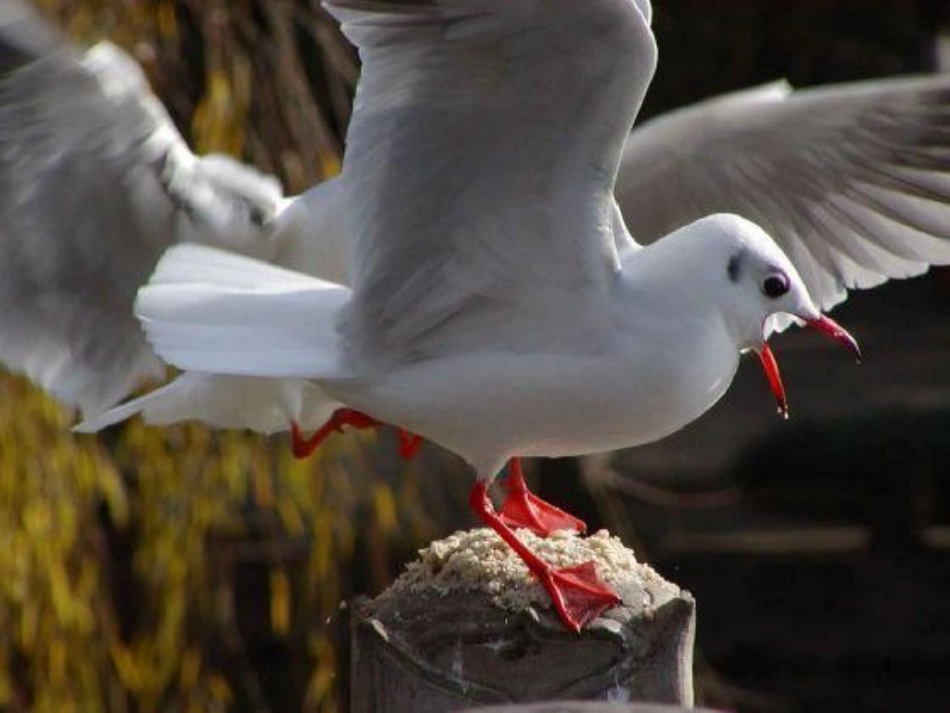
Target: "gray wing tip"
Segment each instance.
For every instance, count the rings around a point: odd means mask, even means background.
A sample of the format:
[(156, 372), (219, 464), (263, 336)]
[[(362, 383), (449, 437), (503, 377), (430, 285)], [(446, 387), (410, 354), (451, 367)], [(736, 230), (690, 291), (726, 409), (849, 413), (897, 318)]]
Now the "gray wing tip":
[(0, 76), (17, 69), (37, 59), (67, 46), (66, 39), (29, 4), (18, 0), (3, 0), (0, 10)]

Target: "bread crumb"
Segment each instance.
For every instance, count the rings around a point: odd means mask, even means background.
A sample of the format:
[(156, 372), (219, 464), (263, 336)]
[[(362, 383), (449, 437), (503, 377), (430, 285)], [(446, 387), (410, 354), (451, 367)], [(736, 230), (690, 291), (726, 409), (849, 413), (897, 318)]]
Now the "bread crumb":
[[(463, 590), (479, 590), (490, 594), (495, 605), (508, 610), (521, 610), (530, 606), (551, 607), (549, 597), (511, 548), (490, 528), (479, 528), (458, 532), (433, 543), (419, 552), (419, 559), (409, 564), (406, 570), (387, 591), (386, 596), (414, 595), (433, 592), (443, 596)], [(558, 531), (543, 539), (525, 528), (516, 531), (522, 542), (544, 560), (557, 568), (593, 561), (602, 580), (618, 592), (626, 605), (641, 608), (653, 604), (650, 591), (659, 587), (672, 590), (670, 596), (680, 591), (665, 581), (648, 566), (637, 562), (633, 552), (605, 530), (600, 530), (587, 538), (567, 529)]]

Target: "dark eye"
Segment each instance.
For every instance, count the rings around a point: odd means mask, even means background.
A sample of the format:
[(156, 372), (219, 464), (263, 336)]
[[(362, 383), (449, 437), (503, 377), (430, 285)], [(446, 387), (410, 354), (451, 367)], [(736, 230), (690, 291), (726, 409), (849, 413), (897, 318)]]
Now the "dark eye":
[(762, 284), (762, 290), (765, 295), (771, 298), (777, 298), (785, 295), (788, 291), (790, 286), (787, 276), (781, 273), (777, 273), (768, 276)]

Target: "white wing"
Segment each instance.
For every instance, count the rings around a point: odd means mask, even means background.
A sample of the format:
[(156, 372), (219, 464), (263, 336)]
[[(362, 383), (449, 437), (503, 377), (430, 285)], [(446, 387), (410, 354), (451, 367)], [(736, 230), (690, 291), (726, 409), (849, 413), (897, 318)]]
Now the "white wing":
[[(326, 8), (343, 22), (342, 31), (359, 47), (363, 65), (344, 161), (344, 178), (350, 186), (346, 218), (353, 243), (353, 306), (343, 327), (353, 356), (365, 362), (382, 353), (404, 359), (466, 348), (477, 343), (482, 347), (533, 348), (532, 335), (584, 345), (589, 324), (564, 324), (557, 316), (567, 299), (575, 306), (604, 286), (617, 265), (612, 192), (622, 146), (653, 73), (656, 49), (644, 12), (649, 4), (640, 0), (444, 0), (425, 3), (327, 0)], [(531, 311), (534, 331), (512, 330), (511, 313)]]
[(889, 279), (922, 274), (930, 264), (950, 263), (950, 77), (933, 77), (868, 82), (792, 92), (787, 84), (779, 83), (718, 98), (654, 119), (635, 131), (628, 140), (618, 181), (618, 198), (627, 221), (638, 240), (649, 242), (690, 221), (714, 212), (734, 212), (757, 222), (775, 238), (796, 265), (816, 302), (825, 310), (846, 299), (847, 289), (872, 287)]
[(75, 53), (27, 7), (14, 0), (5, 0), (0, 12), (0, 272), (0, 363), (25, 374), (63, 401), (93, 413), (119, 400), (145, 375), (161, 372), (161, 366), (145, 342), (131, 310), (135, 294), (166, 247), (177, 241), (209, 242), (253, 254), (274, 249), (267, 244), (268, 223), (283, 202), (277, 181), (224, 157), (198, 158), (191, 154), (133, 60), (113, 45), (101, 44), (84, 54)]

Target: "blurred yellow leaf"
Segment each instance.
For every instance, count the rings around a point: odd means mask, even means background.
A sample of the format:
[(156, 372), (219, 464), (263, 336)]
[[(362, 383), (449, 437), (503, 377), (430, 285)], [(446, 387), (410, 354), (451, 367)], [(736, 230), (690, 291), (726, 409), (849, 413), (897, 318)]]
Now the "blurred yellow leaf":
[(271, 571), (270, 578), (270, 618), (272, 631), (279, 636), (285, 636), (290, 632), (291, 612), (291, 591), (289, 579), (284, 571), (279, 569)]
[(193, 648), (189, 648), (185, 653), (182, 659), (180, 678), (182, 689), (189, 690), (195, 688), (199, 675), (201, 664), (201, 655), (199, 651)]
[(209, 678), (209, 688), (212, 696), (215, 700), (225, 702), (231, 701), (232, 697), (231, 689), (226, 680), (222, 677), (218, 675), (214, 675)]
[(373, 503), (376, 520), (383, 535), (389, 535), (395, 532), (398, 526), (398, 519), (396, 507), (392, 489), (385, 483), (376, 483), (373, 488)]

